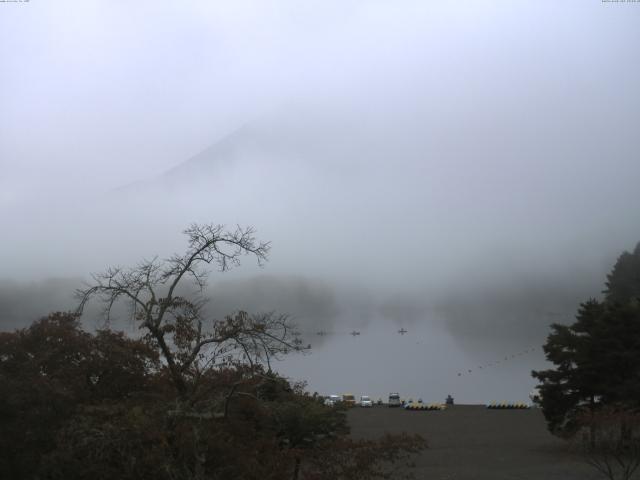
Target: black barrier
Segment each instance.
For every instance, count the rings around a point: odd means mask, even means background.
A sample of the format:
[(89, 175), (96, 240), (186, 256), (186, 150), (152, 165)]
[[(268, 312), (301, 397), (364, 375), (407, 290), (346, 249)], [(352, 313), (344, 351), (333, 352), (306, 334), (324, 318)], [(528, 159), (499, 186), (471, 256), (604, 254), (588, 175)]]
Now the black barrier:
[(507, 409), (529, 409), (530, 405), (525, 403), (515, 402), (517, 403), (503, 402), (493, 402), (487, 405), (487, 409), (496, 409), (500, 410)]
[(414, 403), (410, 403), (405, 406), (405, 410), (420, 411), (440, 411), (446, 409), (446, 405), (434, 403), (435, 404)]

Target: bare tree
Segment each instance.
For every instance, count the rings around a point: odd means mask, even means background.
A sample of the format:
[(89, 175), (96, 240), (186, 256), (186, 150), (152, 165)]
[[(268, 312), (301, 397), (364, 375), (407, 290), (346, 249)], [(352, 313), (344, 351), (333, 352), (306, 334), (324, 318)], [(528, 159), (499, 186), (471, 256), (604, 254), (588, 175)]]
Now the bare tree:
[[(252, 315), (240, 311), (221, 320), (205, 321), (203, 307), (206, 302), (202, 295), (213, 265), (222, 273), (239, 264), (242, 256), (254, 256), (260, 266), (266, 261), (270, 246), (269, 242), (260, 242), (255, 239), (253, 229), (237, 227), (234, 231), (227, 231), (223, 225), (205, 225), (193, 224), (183, 232), (188, 236), (188, 247), (184, 254), (176, 254), (165, 260), (158, 259), (144, 260), (130, 268), (113, 267), (92, 276), (93, 282), (76, 291), (79, 301), (78, 313), (82, 312), (87, 302), (96, 297), (104, 303), (105, 318), (108, 323), (115, 304), (123, 300), (130, 305), (131, 318), (143, 331), (147, 339), (159, 348), (179, 395), (184, 398), (196, 387), (203, 370), (218, 365), (231, 365), (239, 363), (271, 367), (271, 360), (291, 351), (303, 350), (296, 330), (292, 325), (288, 316), (271, 313)], [(196, 287), (195, 293), (188, 298), (181, 293), (190, 285)]]
[(587, 463), (609, 480), (630, 480), (640, 466), (640, 413), (631, 410), (609, 407), (593, 412), (587, 412), (578, 419), (583, 428), (576, 437), (579, 448), (582, 452)]

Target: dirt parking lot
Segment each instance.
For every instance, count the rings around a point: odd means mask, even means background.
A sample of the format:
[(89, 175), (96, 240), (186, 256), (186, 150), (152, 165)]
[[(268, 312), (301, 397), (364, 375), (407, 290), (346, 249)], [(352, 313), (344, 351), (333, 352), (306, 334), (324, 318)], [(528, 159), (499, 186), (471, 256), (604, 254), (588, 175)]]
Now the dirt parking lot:
[(353, 436), (360, 438), (376, 438), (385, 432), (394, 433), (406, 432), (421, 434), (428, 442), (430, 447), (415, 459), (417, 479), (452, 480), (530, 480), (589, 480), (602, 478), (578, 456), (571, 453), (566, 443), (548, 433), (541, 411), (537, 409), (523, 410), (489, 410), (482, 406), (455, 406), (443, 411), (408, 411), (398, 408), (376, 407), (367, 409), (354, 407), (348, 414)]

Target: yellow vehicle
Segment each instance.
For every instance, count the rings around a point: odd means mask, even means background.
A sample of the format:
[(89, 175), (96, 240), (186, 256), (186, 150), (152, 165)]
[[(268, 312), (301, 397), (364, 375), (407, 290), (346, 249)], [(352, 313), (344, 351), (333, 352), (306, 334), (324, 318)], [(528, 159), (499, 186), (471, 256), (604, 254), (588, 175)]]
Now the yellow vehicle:
[(354, 407), (356, 404), (356, 400), (354, 395), (349, 393), (347, 393), (342, 395), (342, 400), (345, 405), (349, 407)]

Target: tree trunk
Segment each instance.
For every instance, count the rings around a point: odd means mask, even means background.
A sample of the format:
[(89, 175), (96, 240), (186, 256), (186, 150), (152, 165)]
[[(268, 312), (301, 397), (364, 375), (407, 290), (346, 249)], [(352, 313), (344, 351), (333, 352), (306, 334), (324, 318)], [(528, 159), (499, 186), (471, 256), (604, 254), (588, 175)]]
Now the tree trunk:
[(194, 425), (193, 427), (194, 441), (194, 480), (203, 480), (207, 477), (205, 475), (206, 451), (200, 451), (200, 437), (198, 429), (198, 426)]
[(178, 367), (175, 362), (173, 355), (171, 351), (165, 342), (163, 334), (156, 329), (149, 329), (156, 340), (167, 363), (172, 379), (180, 397), (184, 399), (188, 391), (187, 385)]
[(295, 461), (294, 471), (293, 476), (293, 480), (298, 480), (301, 461), (301, 460), (299, 456), (296, 456)]
[(589, 437), (590, 447), (593, 452), (596, 448), (596, 427), (594, 419), (595, 407), (595, 399), (593, 394), (590, 399), (590, 407), (591, 419), (589, 427)]

